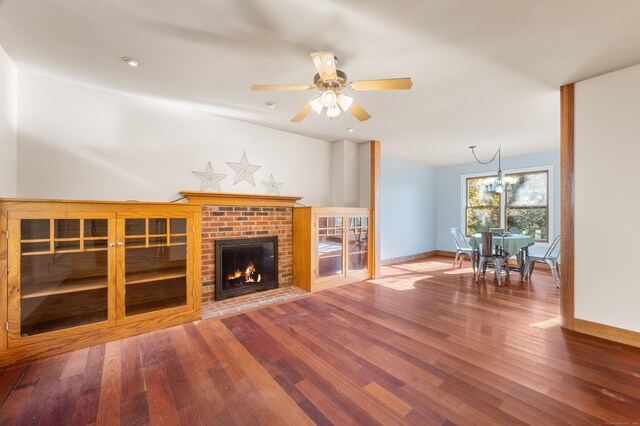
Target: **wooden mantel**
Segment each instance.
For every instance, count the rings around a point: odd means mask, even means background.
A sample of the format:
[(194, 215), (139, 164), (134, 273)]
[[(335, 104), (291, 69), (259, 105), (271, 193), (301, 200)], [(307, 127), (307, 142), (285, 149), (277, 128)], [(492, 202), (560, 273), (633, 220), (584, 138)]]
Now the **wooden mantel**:
[(222, 192), (208, 192), (183, 190), (179, 193), (190, 202), (196, 204), (205, 204), (227, 206), (266, 206), (289, 207), (294, 207), (296, 202), (303, 198), (298, 196), (269, 195), (261, 194), (228, 193)]

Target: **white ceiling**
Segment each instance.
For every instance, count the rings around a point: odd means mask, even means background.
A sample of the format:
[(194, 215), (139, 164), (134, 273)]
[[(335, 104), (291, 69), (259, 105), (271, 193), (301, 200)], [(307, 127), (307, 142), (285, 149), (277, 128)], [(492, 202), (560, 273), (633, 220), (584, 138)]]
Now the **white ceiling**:
[[(478, 145), (480, 155), (491, 152), (501, 143), (505, 156), (559, 148), (559, 85), (640, 63), (640, 1), (636, 0), (315, 0), (19, 0), (0, 0), (0, 43), (19, 68), (122, 91), (189, 102), (225, 116), (326, 140), (382, 140), (384, 153), (437, 165), (461, 163), (473, 160), (467, 146)], [(250, 84), (311, 83), (315, 71), (308, 54), (317, 50), (333, 50), (350, 80), (402, 77), (412, 77), (414, 84), (412, 91), (354, 93), (357, 101), (374, 116), (362, 124), (346, 113), (333, 120), (312, 113), (301, 124), (288, 122), (314, 92), (251, 92)], [(141, 65), (135, 70), (119, 60), (124, 55), (137, 58)], [(275, 111), (264, 107), (267, 100), (278, 103)]]

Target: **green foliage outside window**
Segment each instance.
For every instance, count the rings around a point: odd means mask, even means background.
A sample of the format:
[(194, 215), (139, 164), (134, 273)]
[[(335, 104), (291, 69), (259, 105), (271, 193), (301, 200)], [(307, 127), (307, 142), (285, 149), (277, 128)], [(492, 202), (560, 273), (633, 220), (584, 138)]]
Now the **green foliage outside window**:
[(467, 235), (471, 235), (477, 232), (487, 231), (491, 228), (495, 228), (500, 226), (500, 195), (495, 193), (490, 193), (485, 190), (485, 183), (486, 177), (467, 179)]

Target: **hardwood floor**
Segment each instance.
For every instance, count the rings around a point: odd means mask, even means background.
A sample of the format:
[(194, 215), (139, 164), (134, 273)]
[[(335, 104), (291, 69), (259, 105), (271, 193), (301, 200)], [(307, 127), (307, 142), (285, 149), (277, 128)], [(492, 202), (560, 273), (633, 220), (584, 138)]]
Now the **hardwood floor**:
[(569, 332), (544, 322), (559, 314), (559, 294), (547, 272), (535, 271), (531, 287), (515, 282), (498, 289), (489, 273), (486, 282), (472, 283), (470, 269), (451, 270), (451, 259), (433, 258), (383, 267), (383, 278), (372, 283), (358, 283), (221, 319), (211, 319), (0, 369), (0, 424), (293, 424), (511, 424), (629, 424), (640, 421), (640, 350)]

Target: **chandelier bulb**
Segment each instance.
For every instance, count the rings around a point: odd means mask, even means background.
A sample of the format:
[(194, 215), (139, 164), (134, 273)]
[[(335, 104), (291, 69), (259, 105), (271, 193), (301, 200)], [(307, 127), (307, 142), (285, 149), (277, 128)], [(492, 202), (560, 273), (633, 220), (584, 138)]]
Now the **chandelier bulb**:
[(342, 93), (340, 93), (337, 97), (337, 102), (340, 107), (343, 111), (348, 111), (351, 106), (353, 102), (353, 98)]
[(309, 102), (313, 110), (318, 114), (320, 114), (324, 108), (324, 104), (323, 104), (321, 96), (316, 96)]
[(327, 115), (329, 118), (333, 118), (338, 116), (340, 113), (340, 109), (336, 106), (335, 105), (333, 106), (328, 108), (327, 111)]
[(322, 102), (324, 106), (328, 108), (332, 107), (336, 105), (337, 98), (335, 92), (332, 90), (326, 90), (321, 96)]

